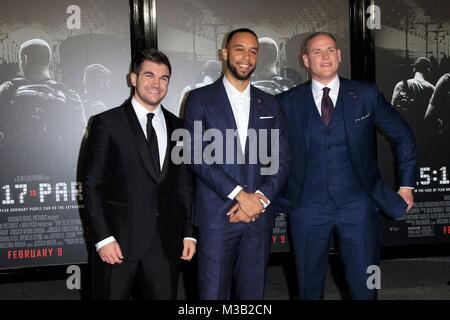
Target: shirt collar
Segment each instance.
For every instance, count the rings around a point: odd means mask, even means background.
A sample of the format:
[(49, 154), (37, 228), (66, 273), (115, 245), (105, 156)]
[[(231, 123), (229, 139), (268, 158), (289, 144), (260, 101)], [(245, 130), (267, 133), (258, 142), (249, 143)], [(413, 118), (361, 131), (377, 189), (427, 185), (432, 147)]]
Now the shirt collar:
[(321, 83), (313, 79), (311, 82), (313, 95), (315, 97), (318, 95), (322, 95), (322, 90), (325, 86), (326, 87), (330, 88), (330, 93), (335, 95), (337, 97), (340, 85), (339, 77), (337, 75), (328, 85), (324, 85)]
[[(131, 101), (133, 108), (138, 118), (139, 119), (146, 118), (149, 111), (143, 106), (133, 97)], [(162, 111), (161, 104), (157, 105), (159, 106), (151, 113), (154, 113), (156, 118), (161, 118), (162, 114)]]
[(225, 75), (223, 77), (223, 84), (229, 97), (238, 98), (238, 97), (243, 98), (250, 99), (250, 82), (244, 91), (242, 92), (241, 92), (232, 85), (229, 81)]

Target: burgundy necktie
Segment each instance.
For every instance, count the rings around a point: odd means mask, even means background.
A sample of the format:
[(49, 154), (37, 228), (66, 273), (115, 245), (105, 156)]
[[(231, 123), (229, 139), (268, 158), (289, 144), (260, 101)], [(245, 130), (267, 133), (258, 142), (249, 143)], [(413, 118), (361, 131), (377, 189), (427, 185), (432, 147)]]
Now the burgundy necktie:
[(322, 119), (325, 125), (328, 125), (330, 121), (334, 108), (333, 103), (329, 95), (330, 88), (326, 87), (325, 87), (321, 90), (323, 90), (323, 95), (321, 103), (321, 111)]

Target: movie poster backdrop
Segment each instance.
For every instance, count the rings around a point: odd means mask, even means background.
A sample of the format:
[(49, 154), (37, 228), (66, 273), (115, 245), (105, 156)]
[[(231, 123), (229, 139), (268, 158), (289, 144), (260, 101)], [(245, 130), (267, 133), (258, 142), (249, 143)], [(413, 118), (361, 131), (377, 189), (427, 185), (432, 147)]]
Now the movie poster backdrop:
[(0, 269), (7, 269), (36, 266), (81, 263), (87, 261), (85, 230), (83, 226), (83, 191), (79, 176), (80, 172), (79, 159), (82, 149), (82, 140), (91, 116), (121, 104), (129, 95), (126, 79), (130, 61), (130, 6), (127, 0), (45, 0), (39, 1), (25, 0), (3, 1), (0, 12), (0, 245)]
[[(397, 220), (383, 219), (381, 226), (383, 245), (403, 245), (448, 243), (450, 236), (450, 178), (448, 173), (450, 156), (450, 59), (450, 2), (443, 0), (428, 1), (424, 0), (376, 0), (376, 11), (379, 15), (380, 25), (373, 30), (375, 34), (376, 81), (384, 95), (409, 124), (415, 136), (418, 150), (418, 158), (417, 179), (414, 192), (415, 206), (407, 215)], [(394, 178), (395, 174), (391, 149), (384, 137), (380, 136), (378, 143), (378, 155), (383, 178), (393, 186), (398, 187), (398, 183)]]

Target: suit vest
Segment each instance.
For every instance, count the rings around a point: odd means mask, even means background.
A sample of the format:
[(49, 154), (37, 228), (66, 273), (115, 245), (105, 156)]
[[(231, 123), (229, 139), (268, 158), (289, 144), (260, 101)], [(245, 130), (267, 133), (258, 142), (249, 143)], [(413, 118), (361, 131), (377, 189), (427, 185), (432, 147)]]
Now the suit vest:
[(310, 111), (311, 127), (308, 158), (301, 204), (314, 203), (328, 203), (331, 201), (338, 206), (345, 204), (355, 199), (365, 196), (364, 190), (361, 187), (354, 173), (351, 161), (345, 130), (343, 113), (341, 104), (338, 99), (337, 105), (334, 111), (329, 125), (325, 126), (314, 104), (310, 104)]

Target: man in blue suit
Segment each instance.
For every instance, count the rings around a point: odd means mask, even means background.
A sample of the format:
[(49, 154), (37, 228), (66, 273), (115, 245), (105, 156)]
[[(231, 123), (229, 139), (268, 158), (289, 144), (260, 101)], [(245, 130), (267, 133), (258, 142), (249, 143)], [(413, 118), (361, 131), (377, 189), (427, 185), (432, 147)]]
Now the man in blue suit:
[[(341, 53), (333, 36), (324, 32), (316, 32), (304, 41), (302, 59), (311, 76), (312, 80), (279, 95), (279, 101), (288, 123), (288, 135), (294, 160), (282, 202), (290, 207), (289, 218), (300, 286), (300, 298), (305, 299), (322, 299), (324, 290), (330, 239), (335, 232), (337, 239), (337, 246), (345, 267), (345, 274), (352, 299), (376, 299), (376, 291), (367, 287), (368, 267), (379, 264), (379, 225), (378, 208), (397, 219), (413, 206), (413, 187), (415, 183), (416, 148), (412, 133), (405, 122), (374, 85), (338, 77), (338, 68), (341, 61)], [(400, 188), (397, 194), (383, 182), (377, 165), (376, 148), (376, 128), (380, 129), (393, 143), (398, 167)]]
[[(223, 76), (213, 84), (191, 91), (186, 103), (185, 126), (192, 136), (192, 167), (197, 177), (195, 204), (193, 220), (199, 230), (198, 241), (198, 287), (200, 299), (230, 299), (234, 282), (236, 299), (262, 299), (271, 244), (271, 237), (274, 220), (274, 211), (270, 203), (286, 182), (289, 164), (287, 132), (276, 98), (250, 85), (250, 77), (256, 66), (259, 45), (257, 35), (250, 29), (237, 29), (228, 34), (226, 40), (226, 48), (222, 49), (223, 59), (226, 63)], [(225, 141), (222, 145), (218, 141)]]

